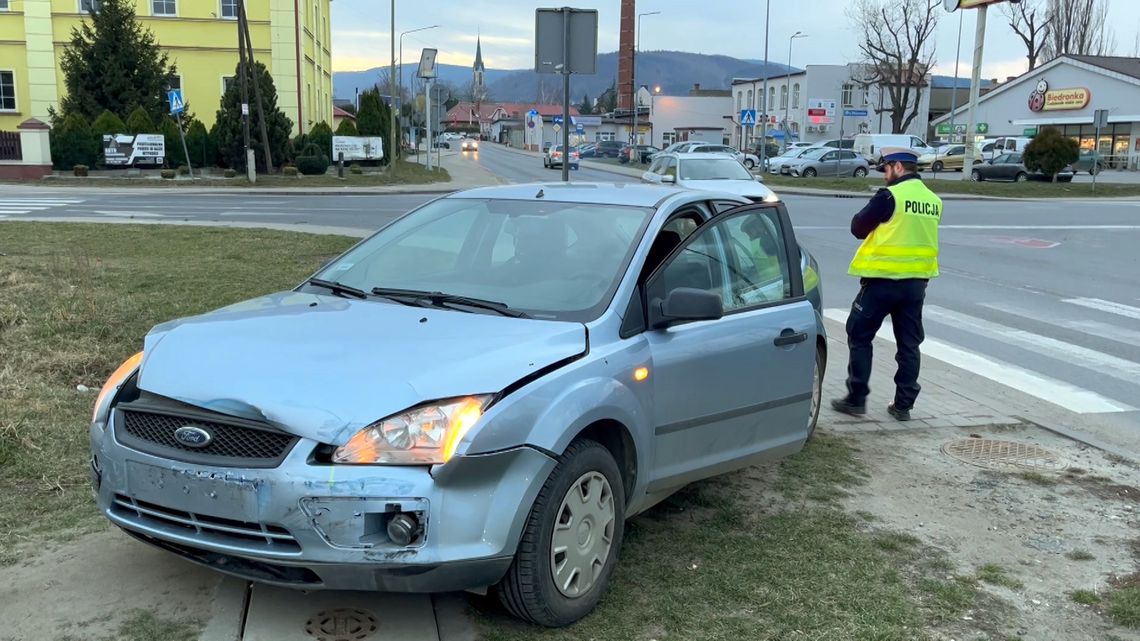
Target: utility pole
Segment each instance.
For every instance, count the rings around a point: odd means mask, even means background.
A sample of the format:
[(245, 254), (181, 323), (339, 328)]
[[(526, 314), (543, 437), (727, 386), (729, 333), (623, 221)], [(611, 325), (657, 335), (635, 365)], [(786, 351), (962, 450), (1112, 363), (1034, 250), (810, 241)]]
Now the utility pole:
[(247, 178), (250, 183), (256, 183), (256, 171), (255, 156), (250, 144), (249, 104), (247, 75), (248, 71), (246, 56), (246, 49), (244, 45), (244, 33), (240, 17), (242, 13), (242, 5), (239, 0), (238, 40), (239, 60), (240, 91), (241, 95), (241, 114), (243, 126), (243, 138), (247, 167)]
[(958, 84), (962, 29), (964, 20), (964, 12), (960, 12), (960, 21), (958, 33), (957, 50), (955, 61), (955, 74), (954, 87), (952, 93), (952, 103), (949, 122), (950, 132), (949, 142), (954, 144), (955, 128), (955, 113), (957, 106), (957, 94), (959, 89)]
[(401, 155), (401, 139), (396, 139), (397, 125), (397, 115), (395, 110), (396, 96), (396, 43), (395, 20), (395, 0), (391, 0), (391, 10), (390, 43), (391, 51), (389, 85), (390, 128), (389, 135), (393, 158), (388, 160), (391, 162)]
[(977, 8), (977, 25), (975, 39), (975, 48), (972, 73), (972, 82), (970, 90), (970, 99), (967, 128), (965, 138), (965, 153), (963, 169), (963, 179), (967, 179), (971, 175), (975, 157), (975, 146), (973, 138), (976, 127), (976, 109), (979, 97), (979, 89), (981, 70), (983, 60), (985, 32), (988, 6), (984, 4)]
[[(633, 139), (631, 143), (633, 152), (640, 159), (640, 152), (638, 151), (639, 139), (638, 123), (639, 109), (639, 89), (636, 80), (636, 66), (640, 48), (641, 22), (641, 17), (652, 15), (659, 15), (661, 11), (652, 11), (654, 12), (639, 13), (637, 21), (637, 30), (632, 68), (632, 75), (634, 79), (632, 96), (633, 98)], [(630, 162), (635, 157), (631, 155)]]
[[(259, 120), (259, 130), (262, 142), (267, 173), (273, 173), (274, 167), (267, 132), (267, 127), (259, 81), (255, 75), (253, 81), (257, 113)], [(252, 44), (248, 26), (248, 21), (244, 7), (244, 0), (239, 0), (239, 16), (240, 28), (244, 35), (245, 44), (251, 73), (256, 70), (253, 54)]]
[[(571, 13), (569, 8), (563, 8), (563, 52), (561, 72), (563, 76), (563, 112), (562, 135), (562, 182), (569, 182), (570, 153), (569, 144), (569, 133), (571, 124), (570, 111), (570, 51), (570, 19)], [(636, 103), (634, 106), (636, 114)]]
[(770, 14), (770, 0), (766, 0), (765, 25), (764, 64), (764, 78), (761, 101), (762, 105), (761, 131), (759, 155), (760, 164), (762, 171), (765, 166), (766, 154), (766, 133), (768, 117), (767, 113), (768, 79), (769, 73), (768, 46)]

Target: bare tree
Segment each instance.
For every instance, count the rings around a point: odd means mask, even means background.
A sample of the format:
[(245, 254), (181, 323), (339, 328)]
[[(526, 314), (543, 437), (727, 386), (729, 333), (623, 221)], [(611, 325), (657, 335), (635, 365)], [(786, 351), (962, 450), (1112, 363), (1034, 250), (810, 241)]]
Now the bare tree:
[(1047, 14), (1051, 25), (1043, 52), (1044, 60), (1051, 60), (1065, 54), (1088, 55), (1107, 55), (1115, 49), (1116, 42), (1111, 27), (1107, 25), (1107, 15), (1109, 0), (1047, 0)]
[(848, 8), (848, 16), (860, 29), (860, 50), (863, 60), (861, 77), (853, 79), (865, 88), (876, 87), (890, 99), (875, 109), (876, 113), (890, 114), (893, 133), (904, 133), (920, 114), (923, 87), (927, 85), (926, 76), (934, 61), (935, 47), (933, 37), (943, 6), (943, 0), (858, 0)]
[(1026, 47), (1027, 53), (1028, 69), (1033, 71), (1037, 66), (1050, 34), (1050, 27), (1054, 16), (1045, 4), (1048, 0), (1022, 0), (1019, 4), (1003, 4), (1003, 11), (1008, 21), (1009, 25), (1020, 38)]

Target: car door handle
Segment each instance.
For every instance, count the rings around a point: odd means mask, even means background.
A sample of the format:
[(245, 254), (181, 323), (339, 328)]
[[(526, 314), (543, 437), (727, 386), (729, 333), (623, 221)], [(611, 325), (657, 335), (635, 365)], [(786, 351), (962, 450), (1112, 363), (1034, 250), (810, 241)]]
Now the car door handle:
[(795, 332), (791, 329), (784, 329), (778, 337), (774, 339), (774, 344), (777, 346), (785, 346), (792, 345), (806, 341), (808, 336), (806, 332)]

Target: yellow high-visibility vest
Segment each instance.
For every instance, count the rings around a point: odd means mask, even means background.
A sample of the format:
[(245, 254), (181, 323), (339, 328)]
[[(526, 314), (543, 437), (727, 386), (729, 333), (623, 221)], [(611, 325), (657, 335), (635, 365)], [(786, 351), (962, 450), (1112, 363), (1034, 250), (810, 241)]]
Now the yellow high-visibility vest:
[(888, 188), (894, 198), (895, 209), (889, 221), (878, 226), (862, 243), (849, 267), (849, 274), (860, 277), (893, 279), (930, 279), (938, 276), (938, 230), (942, 213), (942, 200), (918, 179), (909, 179)]

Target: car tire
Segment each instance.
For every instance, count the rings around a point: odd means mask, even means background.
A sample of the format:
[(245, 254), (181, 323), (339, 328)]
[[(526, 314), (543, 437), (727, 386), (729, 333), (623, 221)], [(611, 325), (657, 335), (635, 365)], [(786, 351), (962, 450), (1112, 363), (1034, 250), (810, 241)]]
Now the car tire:
[(1095, 176), (1103, 171), (1103, 167), (1098, 163), (1093, 163), (1093, 164), (1089, 171), (1089, 174)]
[[(578, 621), (593, 610), (604, 593), (617, 562), (624, 531), (625, 495), (620, 472), (612, 454), (601, 444), (591, 440), (578, 440), (569, 446), (539, 492), (525, 523), (515, 556), (508, 571), (496, 588), (501, 604), (516, 618), (547, 627), (564, 627)], [(588, 527), (589, 553), (596, 557), (601, 550), (591, 547), (609, 538), (604, 560), (592, 581), (584, 588), (570, 585), (573, 575), (567, 581), (567, 588), (560, 588), (555, 581), (555, 544), (556, 526), (565, 519), (568, 527), (578, 519), (591, 524), (599, 517), (610, 521), (604, 525)], [(582, 517), (575, 517), (568, 501), (590, 500), (586, 492), (598, 494), (599, 506), (589, 505)], [(575, 589), (584, 590), (574, 595)]]
[(941, 172), (944, 168), (944, 164), (940, 161), (935, 161), (932, 166), (932, 171), (937, 172)]
[(985, 182), (978, 170), (972, 170), (971, 175), (971, 180), (975, 182)]
[(1015, 178), (1015, 182), (1022, 183), (1027, 182), (1029, 178), (1025, 172), (1019, 172)]
[(867, 168), (859, 167), (855, 169), (854, 174), (853, 174), (855, 178), (865, 178), (868, 174)]
[(808, 168), (802, 171), (802, 177), (809, 177), (809, 178), (817, 176), (817, 171), (813, 168)]
[(813, 437), (818, 421), (822, 404), (822, 384), (826, 368), (826, 352), (822, 346), (817, 346), (813, 374), (812, 397), (810, 401), (810, 411), (807, 438), (809, 440)]
[(755, 168), (756, 164), (752, 159), (746, 159), (744, 162), (745, 167), (751, 171)]

